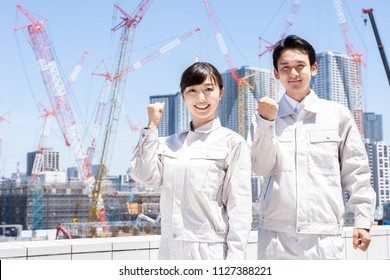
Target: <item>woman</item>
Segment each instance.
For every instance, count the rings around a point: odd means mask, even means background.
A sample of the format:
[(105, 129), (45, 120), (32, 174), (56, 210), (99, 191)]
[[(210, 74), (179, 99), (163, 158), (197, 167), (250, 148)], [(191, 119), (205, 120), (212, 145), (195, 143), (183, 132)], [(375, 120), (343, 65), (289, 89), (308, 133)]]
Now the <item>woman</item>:
[(180, 84), (182, 97), (192, 117), (189, 130), (163, 138), (159, 138), (157, 128), (160, 122), (165, 104), (159, 102), (148, 105), (149, 126), (141, 131), (141, 138), (132, 155), (131, 162), (131, 176), (138, 182), (149, 185), (157, 185), (161, 187), (161, 237), (159, 253), (159, 259), (245, 259), (245, 253), (248, 237), (251, 229), (252, 213), (250, 152), (245, 140), (237, 133), (221, 126), (220, 119), (215, 117), (215, 113), (224, 91), (221, 75), (213, 65), (203, 62), (197, 62), (184, 71)]

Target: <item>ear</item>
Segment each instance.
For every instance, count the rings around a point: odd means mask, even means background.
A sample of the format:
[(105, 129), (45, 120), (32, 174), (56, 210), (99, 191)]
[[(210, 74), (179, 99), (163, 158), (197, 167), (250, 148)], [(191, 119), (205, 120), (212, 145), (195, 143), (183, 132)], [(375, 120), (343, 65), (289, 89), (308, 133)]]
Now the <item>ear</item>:
[(223, 87), (220, 91), (220, 96), (219, 100), (221, 100), (223, 96), (225, 88)]
[(318, 64), (315, 62), (311, 67), (311, 76), (315, 76), (317, 73), (318, 68)]
[(274, 75), (277, 80), (281, 79), (280, 78), (279, 74), (276, 68), (274, 68)]

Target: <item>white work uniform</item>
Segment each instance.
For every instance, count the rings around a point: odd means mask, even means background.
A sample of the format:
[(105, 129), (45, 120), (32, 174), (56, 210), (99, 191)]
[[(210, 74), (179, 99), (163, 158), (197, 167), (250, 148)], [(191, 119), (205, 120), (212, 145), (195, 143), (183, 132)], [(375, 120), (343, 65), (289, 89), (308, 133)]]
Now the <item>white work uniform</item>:
[[(259, 235), (268, 236), (273, 245), (259, 239), (259, 246), (274, 246), (274, 248), (259, 248), (259, 252), (265, 253), (258, 258), (293, 258), (300, 250), (299, 245), (302, 240), (307, 240), (311, 234), (341, 236), (345, 211), (343, 190), (347, 191), (349, 195), (348, 203), (354, 214), (355, 228), (364, 228), (369, 229), (372, 225), (375, 206), (375, 193), (370, 184), (370, 170), (367, 156), (363, 142), (352, 115), (347, 108), (338, 103), (321, 99), (312, 91), (295, 109), (290, 105), (285, 95), (280, 99), (277, 119), (269, 122), (258, 115), (253, 119), (251, 130), (251, 155), (252, 169), (258, 174), (265, 177), (264, 186), (261, 192), (260, 199)], [(333, 254), (318, 254), (317, 258), (337, 258), (341, 256), (342, 248), (337, 245)], [(292, 255), (277, 254), (278, 251), (290, 252), (290, 246), (297, 246)], [(286, 244), (282, 240), (290, 240), (293, 236), (295, 244)], [(283, 239), (278, 239), (276, 235), (284, 235)], [(319, 251), (321, 244), (317, 243)], [(296, 109), (300, 110), (299, 116)], [(316, 258), (312, 256), (306, 258)]]
[(131, 160), (131, 176), (138, 182), (150, 185), (161, 186), (160, 208), (161, 212), (161, 238), (159, 254), (159, 259), (244, 259), (248, 239), (251, 228), (252, 214), (251, 177), (250, 157), (248, 145), (240, 135), (229, 129), (222, 127), (218, 118), (192, 131), (186, 131), (164, 138), (158, 136), (158, 129), (144, 129), (141, 133), (141, 138), (133, 153)]

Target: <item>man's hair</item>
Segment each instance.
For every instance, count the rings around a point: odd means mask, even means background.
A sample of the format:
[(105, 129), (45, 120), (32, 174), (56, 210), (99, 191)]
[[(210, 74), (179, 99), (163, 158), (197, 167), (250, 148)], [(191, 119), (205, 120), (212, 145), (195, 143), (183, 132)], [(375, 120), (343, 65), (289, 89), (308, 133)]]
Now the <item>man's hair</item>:
[(276, 43), (275, 48), (273, 52), (273, 65), (276, 70), (278, 70), (277, 66), (278, 60), (281, 56), (282, 52), (288, 49), (297, 49), (308, 55), (310, 64), (311, 67), (316, 61), (316, 55), (315, 50), (311, 44), (297, 35), (290, 35), (285, 38), (281, 40)]

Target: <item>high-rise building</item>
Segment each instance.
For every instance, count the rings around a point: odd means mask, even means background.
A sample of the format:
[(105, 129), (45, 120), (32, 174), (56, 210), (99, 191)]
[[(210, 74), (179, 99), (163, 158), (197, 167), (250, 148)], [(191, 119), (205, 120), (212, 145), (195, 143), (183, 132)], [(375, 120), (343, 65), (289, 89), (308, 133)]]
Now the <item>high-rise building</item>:
[[(238, 69), (237, 70), (239, 76), (244, 77), (255, 74), (246, 81), (255, 89), (251, 90), (248, 86), (244, 86), (245, 104), (245, 135), (248, 135), (249, 130), (253, 114), (254, 114), (257, 108), (257, 100), (265, 96), (276, 98), (277, 84), (275, 79), (271, 70), (245, 66)], [(222, 74), (225, 90), (224, 95), (220, 103), (217, 113), (221, 120), (222, 125), (237, 132), (238, 130), (238, 91), (237, 82), (232, 77), (230, 71), (227, 71)]]
[[(262, 69), (254, 67), (244, 66), (236, 70), (241, 78), (255, 74), (246, 81), (255, 89), (251, 90), (248, 86), (244, 86), (245, 102), (245, 135), (248, 135), (252, 118), (257, 108), (257, 100), (265, 96), (269, 96), (277, 99), (277, 83), (272, 71), (267, 69)], [(222, 74), (225, 90), (224, 95), (219, 105), (217, 113), (221, 120), (222, 125), (237, 132), (238, 130), (238, 93), (237, 82), (232, 77), (230, 71), (227, 71)], [(263, 178), (252, 172), (252, 195), (254, 202), (258, 198), (263, 182)]]
[(370, 139), (370, 141), (374, 142), (383, 141), (383, 128), (382, 115), (377, 114), (370, 112), (365, 112), (364, 115), (364, 133), (365, 139)]
[[(55, 151), (51, 148), (45, 148), (43, 151), (43, 157), (42, 170), (39, 171), (58, 171), (59, 169), (59, 152)], [(30, 152), (28, 153), (27, 154), (27, 171), (26, 169), (27, 176), (31, 176), (33, 166), (36, 154), (36, 152)]]
[(368, 140), (365, 144), (366, 148), (369, 158), (370, 166), (372, 173), (372, 184), (377, 194), (377, 206), (382, 206), (390, 201), (390, 145), (385, 144), (384, 142), (373, 142)]
[(158, 128), (159, 136), (164, 137), (168, 136), (181, 131), (188, 129), (190, 120), (191, 120), (191, 115), (186, 107), (183, 99), (180, 92), (170, 95), (160, 95), (150, 96), (150, 103), (161, 102), (165, 102), (165, 107), (163, 112), (162, 119)]
[(322, 53), (318, 53), (316, 59), (319, 66), (317, 74), (312, 80), (311, 88), (317, 93), (317, 95), (321, 98), (338, 102), (349, 108), (353, 115), (361, 135), (364, 136), (362, 104), (361, 75), (361, 67), (360, 63), (347, 55), (329, 51)]

